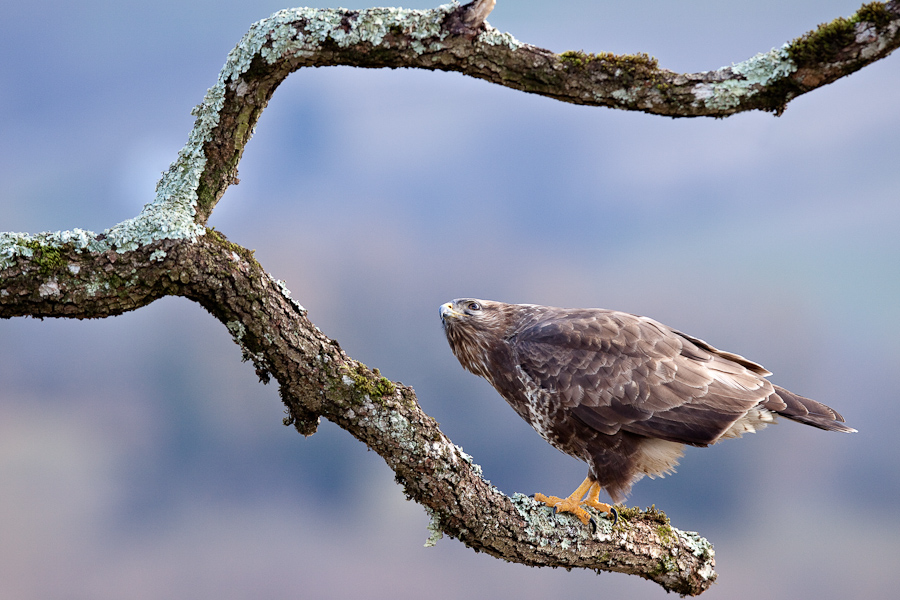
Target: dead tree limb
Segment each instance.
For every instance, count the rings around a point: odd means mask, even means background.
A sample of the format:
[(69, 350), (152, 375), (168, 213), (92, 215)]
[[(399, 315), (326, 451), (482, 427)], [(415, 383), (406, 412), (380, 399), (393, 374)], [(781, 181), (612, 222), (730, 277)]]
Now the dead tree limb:
[(485, 20), (495, 1), (479, 0), (465, 6), (450, 4), (424, 11), (381, 8), (356, 11), (301, 8), (282, 11), (253, 25), (229, 56), (218, 80), (194, 112), (197, 118), (189, 140), (158, 184), (156, 198), (137, 216), (98, 234), (82, 230), (33, 234), (0, 233), (0, 316), (101, 318), (140, 308), (165, 295), (183, 296), (198, 302), (226, 326), (263, 381), (276, 378), (289, 414), (285, 421), (307, 436), (315, 431), (320, 417), (328, 418), (381, 455), (393, 470), (408, 496), (430, 512), (434, 537), (444, 532), (477, 550), (527, 565), (574, 567), (630, 573), (656, 581), (669, 591), (698, 595), (715, 581), (714, 554), (706, 539), (672, 528), (658, 512), (627, 511), (617, 526), (598, 516), (593, 529), (566, 515), (553, 515), (546, 507), (518, 494), (508, 498), (482, 478), (480, 468), (441, 432), (436, 422), (421, 411), (412, 389), (389, 380), (346, 355), (337, 343), (320, 333), (282, 283), (269, 276), (249, 251), (205, 226), (211, 212), (237, 174), (238, 163), (258, 119), (278, 85), (292, 72), (307, 66), (403, 67), (457, 71), (513, 88), (579, 104), (598, 105), (671, 116), (724, 116), (753, 109), (781, 112), (793, 97), (829, 83), (889, 54), (900, 42), (900, 5), (896, 2), (866, 4), (850, 19), (838, 19), (783, 46), (726, 68), (694, 74), (678, 74), (660, 68), (652, 57), (566, 52), (559, 54), (524, 44), (490, 27)]

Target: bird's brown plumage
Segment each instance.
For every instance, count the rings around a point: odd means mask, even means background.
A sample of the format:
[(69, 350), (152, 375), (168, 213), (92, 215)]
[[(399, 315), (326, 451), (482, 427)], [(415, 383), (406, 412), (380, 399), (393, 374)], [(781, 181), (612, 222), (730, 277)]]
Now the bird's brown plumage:
[(705, 446), (763, 428), (778, 415), (826, 430), (853, 432), (835, 410), (774, 385), (765, 378), (771, 374), (761, 366), (735, 354), (721, 351), (704, 342), (648, 318), (605, 309), (569, 309), (523, 304), (510, 304), (474, 299), (458, 299), (441, 306), (441, 319), (452, 351), (466, 369), (487, 379), (509, 404), (553, 446), (589, 464), (588, 480), (599, 483), (617, 503), (624, 499), (633, 483), (645, 475), (654, 476), (670, 473), (680, 457), (684, 445)]

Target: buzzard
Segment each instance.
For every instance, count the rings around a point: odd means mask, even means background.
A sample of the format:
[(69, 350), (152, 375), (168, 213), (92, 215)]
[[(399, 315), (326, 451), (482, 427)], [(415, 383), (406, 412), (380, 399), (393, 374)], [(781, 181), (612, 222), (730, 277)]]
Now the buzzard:
[(755, 363), (645, 317), (604, 309), (571, 309), (464, 298), (440, 306), (443, 329), (453, 352), (465, 369), (488, 380), (513, 409), (554, 447), (589, 464), (587, 477), (571, 496), (565, 499), (536, 493), (534, 498), (563, 512), (573, 513), (586, 524), (589, 517), (582, 504), (616, 515), (611, 506), (598, 500), (602, 487), (616, 503), (622, 502), (634, 483), (645, 475), (660, 476), (673, 472), (686, 445), (704, 447), (763, 428), (780, 416), (829, 431), (855, 432), (834, 409), (771, 384), (765, 377), (772, 373)]

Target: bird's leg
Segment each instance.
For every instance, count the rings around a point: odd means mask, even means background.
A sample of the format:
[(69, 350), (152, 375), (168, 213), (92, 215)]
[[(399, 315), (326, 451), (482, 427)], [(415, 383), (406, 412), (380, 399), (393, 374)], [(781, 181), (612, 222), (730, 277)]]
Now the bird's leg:
[(596, 509), (610, 514), (613, 509), (611, 505), (599, 501), (599, 495), (602, 487), (597, 482), (593, 482), (593, 484), (587, 492), (587, 497), (582, 503)]
[[(590, 514), (580, 506), (584, 504), (607, 513), (613, 513), (614, 509), (609, 505), (599, 501), (600, 485), (588, 476), (577, 489), (567, 498), (562, 498), (540, 494), (535, 494), (534, 499), (555, 508), (557, 512), (568, 512), (574, 514), (586, 525), (590, 519)], [(582, 502), (582, 499), (587, 493), (588, 497)]]
[(618, 511), (611, 505), (599, 501), (599, 497), (601, 486), (595, 481), (589, 490), (583, 503), (596, 509), (605, 512), (613, 517), (613, 525), (614, 527), (618, 520)]

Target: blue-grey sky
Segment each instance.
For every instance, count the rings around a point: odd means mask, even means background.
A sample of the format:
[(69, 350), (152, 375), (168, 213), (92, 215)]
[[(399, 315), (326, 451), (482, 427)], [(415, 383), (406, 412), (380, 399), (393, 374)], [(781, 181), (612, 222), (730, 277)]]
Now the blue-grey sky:
[[(711, 599), (887, 597), (894, 592), (893, 564), (900, 551), (900, 452), (896, 377), (900, 361), (900, 110), (900, 59), (892, 57), (794, 101), (782, 117), (751, 113), (722, 120), (679, 120), (563, 104), (448, 73), (333, 68), (298, 71), (278, 89), (240, 163), (240, 185), (230, 188), (209, 221), (286, 283), (317, 325), (356, 358), (417, 389), (421, 405), (504, 492), (568, 494), (584, 476), (585, 466), (547, 446), (484, 382), (461, 370), (442, 336), (437, 305), (460, 295), (568, 306), (600, 306), (644, 314), (766, 365), (776, 383), (836, 407), (860, 433), (835, 435), (787, 422), (714, 448), (688, 451), (676, 476), (638, 483), (629, 504), (657, 504), (683, 529), (699, 531), (715, 544), (720, 581), (703, 596)], [(329, 422), (307, 440), (284, 426), (275, 384), (261, 386), (223, 326), (188, 300), (168, 298), (133, 313), (100, 321), (0, 321), (0, 597), (28, 598), (405, 598), (540, 597), (576, 594), (653, 598), (665, 595), (656, 585), (627, 576), (531, 569), (476, 554), (449, 538), (425, 550), (427, 516), (406, 500), (381, 459)], [(271, 1), (57, 2), (34, 0), (0, 5), (0, 230), (104, 229), (138, 213), (193, 126), (190, 111), (214, 82), (228, 52), (253, 22), (289, 5)], [(489, 22), (521, 40), (550, 49), (649, 53), (672, 70), (705, 71), (746, 59), (860, 6), (849, 0), (633, 2), (500, 0)]]

